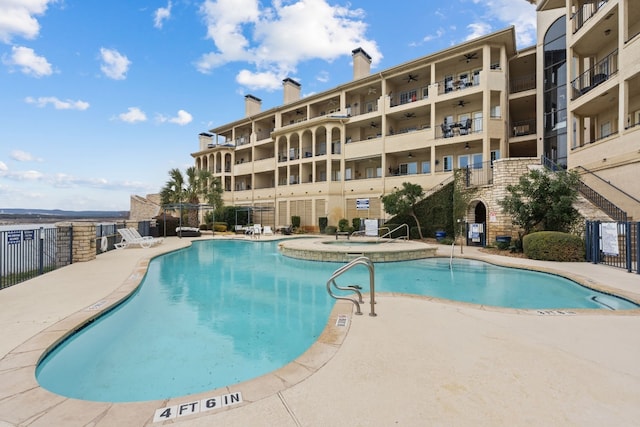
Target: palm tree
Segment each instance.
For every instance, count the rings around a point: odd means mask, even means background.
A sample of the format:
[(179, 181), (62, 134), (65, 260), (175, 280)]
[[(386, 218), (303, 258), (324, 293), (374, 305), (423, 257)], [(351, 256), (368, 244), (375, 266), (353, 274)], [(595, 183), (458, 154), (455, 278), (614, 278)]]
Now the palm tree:
[(222, 208), (222, 194), (223, 190), (219, 178), (214, 178), (210, 172), (206, 170), (199, 170), (193, 166), (186, 169), (184, 176), (178, 168), (171, 169), (169, 172), (169, 179), (161, 190), (160, 194), (162, 206), (175, 205), (180, 205), (188, 208), (188, 214), (187, 225), (194, 226), (198, 226), (198, 208), (201, 203), (205, 203), (213, 206), (218, 210)]

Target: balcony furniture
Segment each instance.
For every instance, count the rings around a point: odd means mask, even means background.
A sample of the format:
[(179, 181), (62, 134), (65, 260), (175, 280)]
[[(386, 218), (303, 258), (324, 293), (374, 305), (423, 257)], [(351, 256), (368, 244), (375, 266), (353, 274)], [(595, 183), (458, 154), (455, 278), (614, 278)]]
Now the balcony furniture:
[(453, 132), (452, 128), (445, 123), (443, 123), (442, 125), (441, 123), (442, 134), (443, 132), (443, 137), (446, 138), (453, 137)]

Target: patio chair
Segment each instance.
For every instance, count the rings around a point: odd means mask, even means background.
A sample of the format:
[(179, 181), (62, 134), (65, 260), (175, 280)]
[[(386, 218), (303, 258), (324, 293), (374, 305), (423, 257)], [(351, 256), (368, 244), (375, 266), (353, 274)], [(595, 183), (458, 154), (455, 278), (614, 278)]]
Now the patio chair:
[(273, 236), (274, 234), (273, 230), (272, 230), (271, 226), (265, 225), (262, 231), (262, 234), (266, 236), (266, 235), (270, 235)]
[(443, 135), (444, 138), (448, 138), (453, 136), (453, 130), (447, 125), (443, 123), (444, 124), (440, 124)]
[(114, 245), (116, 249), (121, 249), (129, 247), (131, 245), (137, 245), (143, 248), (149, 248), (154, 245), (162, 243), (163, 239), (159, 238), (155, 238), (150, 236), (141, 236), (135, 229), (129, 228), (117, 229), (122, 238), (120, 242)]
[(254, 238), (260, 238), (260, 236), (262, 232), (262, 226), (259, 224), (255, 224), (254, 223), (253, 228), (251, 235)]

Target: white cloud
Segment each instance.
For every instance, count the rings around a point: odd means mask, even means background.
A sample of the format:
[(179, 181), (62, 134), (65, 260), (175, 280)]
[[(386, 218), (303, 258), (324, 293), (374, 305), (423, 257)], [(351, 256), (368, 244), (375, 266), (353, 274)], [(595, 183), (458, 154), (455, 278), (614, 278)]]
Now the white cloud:
[(8, 171), (8, 167), (7, 166), (4, 162), (0, 161), (0, 173)]
[(137, 107), (129, 107), (128, 112), (119, 114), (118, 117), (120, 120), (128, 123), (132, 123), (143, 122), (147, 120), (147, 117), (145, 113)]
[[(207, 27), (207, 35), (215, 44), (217, 51), (202, 55), (195, 65), (200, 72), (207, 73), (224, 64), (237, 61), (251, 63), (256, 69), (241, 71), (235, 79), (241, 84), (252, 83), (252, 88), (275, 89), (281, 87), (281, 80), (295, 73), (299, 62), (315, 59), (332, 61), (341, 56), (351, 55), (353, 48), (362, 47), (372, 58), (372, 67), (381, 61), (382, 56), (375, 41), (367, 39), (365, 35), (366, 29), (363, 10), (331, 5), (325, 0), (273, 1), (271, 7), (261, 8), (259, 0), (206, 0), (201, 8)], [(248, 80), (251, 76), (258, 77), (262, 83)]]
[(31, 97), (27, 97), (24, 101), (30, 104), (34, 104), (39, 107), (42, 108), (50, 104), (57, 110), (85, 110), (89, 108), (90, 104), (87, 102), (79, 100), (76, 101), (68, 99), (63, 101), (55, 97), (41, 97), (35, 98)]
[(518, 48), (528, 47), (536, 43), (536, 6), (526, 1), (502, 0), (473, 0), (473, 2), (480, 5), (486, 13), (486, 17), (490, 19), (494, 19), (508, 25), (514, 25), (516, 29), (516, 40)]
[(38, 56), (33, 49), (21, 46), (12, 46), (12, 53), (10, 59), (2, 61), (7, 65), (20, 67), (23, 74), (31, 75), (38, 78), (41, 77), (51, 75), (53, 72), (51, 64), (42, 56)]
[(157, 115), (156, 120), (161, 123), (167, 122), (177, 124), (183, 126), (191, 122), (192, 122), (193, 118), (191, 114), (184, 110), (180, 110), (177, 112), (177, 116), (168, 118), (160, 114)]
[(29, 0), (25, 1), (13, 0), (0, 0), (0, 41), (6, 43), (10, 43), (13, 37), (17, 36), (29, 39), (33, 39), (39, 34), (40, 28), (40, 24), (34, 16), (44, 14), (47, 8), (50, 3), (54, 3), (58, 0)]
[(21, 150), (14, 150), (10, 153), (10, 157), (14, 160), (22, 162), (37, 161), (39, 162), (43, 160), (42, 159), (34, 157), (32, 154)]
[(154, 14), (154, 27), (160, 29), (163, 27), (164, 22), (170, 18), (172, 5), (171, 1), (169, 1), (166, 7), (162, 8), (162, 7), (157, 9)]
[(101, 66), (101, 70), (106, 76), (115, 80), (122, 80), (126, 78), (126, 74), (132, 62), (124, 55), (123, 55), (114, 49), (101, 48), (100, 53), (103, 63)]
[(466, 40), (474, 39), (485, 35), (490, 33), (492, 29), (491, 24), (484, 22), (479, 22), (473, 23), (466, 25), (470, 32), (466, 37)]
[(275, 90), (282, 87), (282, 80), (287, 76), (284, 74), (278, 74), (269, 71), (261, 72), (254, 72), (244, 69), (237, 74), (236, 79), (238, 83), (251, 89), (260, 89)]

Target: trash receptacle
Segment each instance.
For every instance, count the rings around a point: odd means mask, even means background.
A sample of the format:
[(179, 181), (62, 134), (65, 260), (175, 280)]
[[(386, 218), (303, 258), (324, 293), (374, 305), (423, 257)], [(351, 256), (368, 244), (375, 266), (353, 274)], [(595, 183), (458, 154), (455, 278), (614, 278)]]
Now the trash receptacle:
[(507, 249), (510, 245), (511, 240), (511, 236), (506, 236), (502, 235), (504, 236), (496, 236), (496, 246), (501, 249)]
[(441, 230), (437, 231), (435, 233), (436, 240), (439, 241), (445, 238), (446, 236), (446, 232)]

